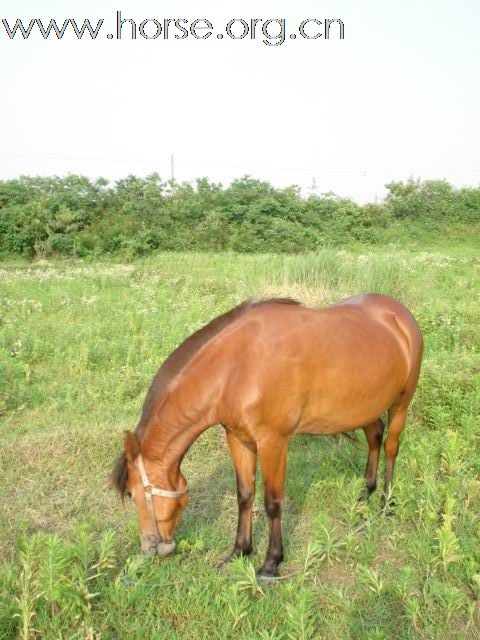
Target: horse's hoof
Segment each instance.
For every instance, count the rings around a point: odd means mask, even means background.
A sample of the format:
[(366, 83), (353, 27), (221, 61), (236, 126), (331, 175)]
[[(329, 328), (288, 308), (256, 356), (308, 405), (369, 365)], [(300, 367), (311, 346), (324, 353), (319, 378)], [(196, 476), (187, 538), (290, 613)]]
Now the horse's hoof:
[(261, 585), (266, 586), (275, 584), (278, 580), (278, 576), (274, 576), (274, 575), (270, 576), (257, 574), (256, 579), (258, 584)]
[(217, 569), (221, 572), (225, 571), (226, 567), (230, 564), (230, 562), (237, 558), (241, 556), (245, 556), (245, 557), (249, 555), (249, 552), (236, 551), (234, 550), (222, 561), (217, 565)]
[(364, 490), (361, 493), (358, 498), (358, 502), (361, 503), (368, 501), (368, 500), (375, 491), (377, 487), (371, 487), (365, 486)]
[(396, 504), (395, 500), (391, 499), (387, 500), (383, 499), (382, 500), (381, 506), (383, 515), (388, 516), (386, 517), (391, 517), (395, 515), (396, 505)]
[(223, 561), (219, 562), (216, 567), (219, 572), (224, 574), (227, 568), (234, 556), (231, 553), (230, 555), (226, 557)]
[(275, 583), (279, 577), (279, 573), (278, 569), (273, 570), (269, 570), (261, 568), (257, 571), (256, 575), (257, 583), (266, 585)]

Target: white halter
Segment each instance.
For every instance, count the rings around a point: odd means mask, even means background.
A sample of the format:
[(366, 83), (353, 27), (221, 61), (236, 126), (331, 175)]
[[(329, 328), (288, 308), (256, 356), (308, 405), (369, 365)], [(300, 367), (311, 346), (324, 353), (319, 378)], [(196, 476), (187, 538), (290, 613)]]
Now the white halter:
[(144, 464), (143, 459), (140, 453), (137, 458), (137, 464), (144, 489), (144, 492), (148, 508), (154, 528), (158, 538), (161, 538), (158, 527), (153, 506), (152, 496), (157, 496), (169, 498), (177, 498), (183, 495), (187, 492), (187, 487), (181, 491), (173, 491), (161, 489), (153, 486), (150, 482), (147, 475)]

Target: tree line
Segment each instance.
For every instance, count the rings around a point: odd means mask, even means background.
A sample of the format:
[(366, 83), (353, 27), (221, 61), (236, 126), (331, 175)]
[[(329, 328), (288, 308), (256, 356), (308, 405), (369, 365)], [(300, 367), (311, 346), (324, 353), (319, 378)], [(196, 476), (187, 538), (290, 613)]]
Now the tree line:
[(397, 242), (406, 239), (443, 239), (448, 232), (471, 234), (473, 225), (480, 225), (480, 187), (455, 188), (444, 180), (415, 180), (392, 182), (386, 185), (387, 195), (381, 204), (360, 204), (332, 193), (302, 197), (298, 187), (276, 188), (267, 182), (244, 176), (225, 187), (206, 178), (198, 179), (195, 184), (165, 182), (156, 173), (143, 178), (131, 175), (111, 184), (103, 178), (93, 180), (76, 174), (63, 177), (24, 177), (0, 182), (0, 256), (21, 255), (30, 257), (123, 255), (130, 258), (158, 251), (304, 252), (327, 246), (339, 246), (350, 242), (369, 243)]

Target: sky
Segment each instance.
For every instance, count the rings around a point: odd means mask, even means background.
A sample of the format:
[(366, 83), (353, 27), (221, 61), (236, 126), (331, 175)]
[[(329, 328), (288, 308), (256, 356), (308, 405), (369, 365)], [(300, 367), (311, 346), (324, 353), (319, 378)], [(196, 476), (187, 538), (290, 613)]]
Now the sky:
[[(444, 178), (456, 185), (480, 185), (480, 3), (476, 0), (403, 0), (249, 1), (222, 3), (209, 0), (152, 2), (43, 0), (40, 6), (31, 0), (1, 0), (0, 19), (0, 180), (21, 176), (77, 173), (114, 180), (130, 174), (145, 175), (154, 172), (169, 180), (173, 155), (175, 180), (181, 181), (204, 177), (223, 184), (247, 174), (281, 187), (296, 184), (305, 194), (331, 191), (364, 202), (383, 198), (385, 184), (393, 180)], [(81, 24), (86, 17), (95, 25), (104, 18), (98, 38), (77, 40), (70, 27), (61, 41), (52, 35), (44, 41), (36, 27), (28, 39), (8, 37), (2, 19), (12, 26), (16, 19), (40, 18), (45, 25), (52, 17), (60, 24), (69, 17)], [(142, 38), (138, 27), (144, 19), (208, 19), (213, 25), (211, 37), (201, 40), (174, 37)], [(224, 27), (232, 19), (245, 19), (285, 19), (287, 36), (283, 44), (267, 47), (257, 22), (256, 38), (230, 39)], [(302, 39), (297, 26), (305, 19), (341, 18), (345, 28), (343, 41), (332, 24), (331, 38)], [(116, 11), (137, 23), (137, 40), (131, 40), (128, 27), (123, 27), (120, 41), (116, 36)], [(157, 28), (152, 21), (143, 30), (150, 37)], [(275, 35), (280, 25), (271, 22), (268, 33)], [(315, 23), (309, 23), (307, 33), (313, 36)], [(237, 22), (232, 33), (239, 34), (241, 24)]]

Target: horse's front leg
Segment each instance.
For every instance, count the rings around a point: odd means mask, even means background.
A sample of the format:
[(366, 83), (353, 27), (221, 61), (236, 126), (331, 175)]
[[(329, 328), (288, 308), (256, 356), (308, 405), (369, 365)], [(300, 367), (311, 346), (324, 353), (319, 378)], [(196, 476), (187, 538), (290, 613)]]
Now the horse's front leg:
[(265, 495), (265, 507), (269, 522), (269, 539), (266, 557), (263, 565), (257, 573), (257, 576), (266, 578), (278, 576), (278, 567), (283, 558), (283, 549), (281, 525), (282, 509), (284, 498), (284, 491), (287, 457), (288, 441), (283, 439), (272, 442), (263, 442), (259, 450), (259, 454), (264, 483)]
[(225, 563), (240, 555), (249, 555), (252, 550), (252, 517), (253, 505), (255, 494), (255, 480), (256, 472), (257, 454), (254, 448), (250, 448), (245, 445), (231, 432), (227, 431), (227, 438), (236, 474), (238, 507), (239, 511), (237, 532), (234, 547), (230, 555), (226, 558)]

